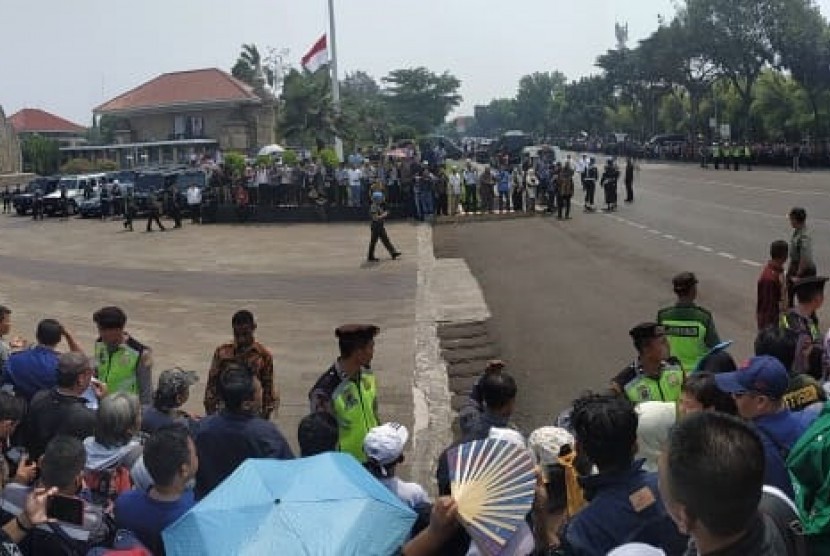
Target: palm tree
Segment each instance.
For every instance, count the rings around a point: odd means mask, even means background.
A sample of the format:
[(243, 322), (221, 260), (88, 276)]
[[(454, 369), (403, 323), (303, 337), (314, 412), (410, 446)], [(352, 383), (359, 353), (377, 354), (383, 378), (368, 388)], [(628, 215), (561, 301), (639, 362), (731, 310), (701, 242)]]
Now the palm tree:
[(274, 86), (275, 77), (273, 68), (267, 66), (263, 67), (263, 60), (258, 48), (255, 44), (242, 44), (241, 51), (230, 73), (236, 78), (248, 84), (253, 86), (258, 72), (262, 70), (265, 76), (267, 84), (272, 87)]

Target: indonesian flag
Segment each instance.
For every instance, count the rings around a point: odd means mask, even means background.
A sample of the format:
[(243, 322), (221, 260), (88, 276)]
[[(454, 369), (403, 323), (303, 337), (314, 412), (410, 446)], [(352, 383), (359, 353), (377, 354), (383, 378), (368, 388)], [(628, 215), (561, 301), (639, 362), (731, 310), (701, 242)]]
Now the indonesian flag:
[(301, 63), (304, 69), (311, 73), (315, 73), (320, 68), (329, 62), (327, 43), (327, 36), (324, 34), (301, 59)]

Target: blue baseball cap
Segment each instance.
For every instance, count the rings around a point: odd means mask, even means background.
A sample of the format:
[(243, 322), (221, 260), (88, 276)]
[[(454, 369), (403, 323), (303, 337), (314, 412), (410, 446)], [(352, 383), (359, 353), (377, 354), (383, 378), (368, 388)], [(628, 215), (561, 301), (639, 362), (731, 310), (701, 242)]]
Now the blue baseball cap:
[(754, 357), (749, 360), (747, 366), (732, 372), (716, 374), (715, 379), (719, 389), (730, 394), (741, 394), (752, 392), (760, 394), (776, 400), (781, 399), (787, 391), (789, 384), (789, 377), (786, 369), (779, 360), (770, 356), (764, 355)]

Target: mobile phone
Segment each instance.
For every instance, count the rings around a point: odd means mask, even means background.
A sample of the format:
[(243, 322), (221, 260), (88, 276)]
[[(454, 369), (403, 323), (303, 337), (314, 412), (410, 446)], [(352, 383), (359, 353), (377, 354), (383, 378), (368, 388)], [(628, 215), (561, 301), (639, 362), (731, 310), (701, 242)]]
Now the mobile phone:
[(565, 467), (559, 463), (555, 463), (545, 466), (546, 487), (548, 496), (548, 511), (553, 512), (566, 509), (568, 503)]
[(79, 498), (61, 495), (52, 495), (47, 498), (47, 517), (75, 525), (83, 525), (84, 509), (84, 502)]

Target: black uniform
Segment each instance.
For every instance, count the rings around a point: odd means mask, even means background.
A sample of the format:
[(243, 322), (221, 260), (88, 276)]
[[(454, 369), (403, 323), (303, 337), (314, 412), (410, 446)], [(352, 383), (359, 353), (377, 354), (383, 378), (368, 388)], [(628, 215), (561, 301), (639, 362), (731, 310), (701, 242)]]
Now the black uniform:
[(583, 174), (582, 182), (585, 192), (584, 207), (586, 211), (592, 211), (595, 207), (595, 190), (599, 175), (598, 170), (595, 164), (592, 161), (591, 163)]
[(174, 228), (182, 228), (181, 217), (181, 209), (179, 196), (175, 185), (171, 185), (168, 190), (168, 204), (170, 212), (170, 216), (174, 221)]
[(152, 232), (152, 223), (155, 222), (161, 231), (166, 230), (159, 218), (161, 210), (161, 198), (164, 193), (159, 192), (155, 198), (150, 200), (150, 204), (146, 232)]
[(624, 181), (626, 190), (626, 197), (625, 202), (630, 203), (634, 203), (633, 181), (634, 183), (634, 168), (633, 164), (630, 160), (626, 165)]
[(612, 162), (609, 161), (604, 170), (601, 181), (604, 191), (606, 210), (613, 210), (617, 208), (617, 190), (618, 186), (619, 172)]
[(124, 228), (130, 231), (133, 231), (133, 219), (135, 212), (135, 204), (133, 195), (133, 191), (127, 191), (124, 198), (124, 220), (123, 224)]
[(375, 256), (375, 249), (378, 239), (383, 243), (384, 247), (388, 250), (390, 255), (393, 259), (397, 259), (400, 255), (390, 241), (386, 232), (384, 222), (387, 216), (385, 205), (381, 202), (373, 201), (370, 208), (371, 218), (371, 236), (367, 260), (374, 261), (378, 260)]

